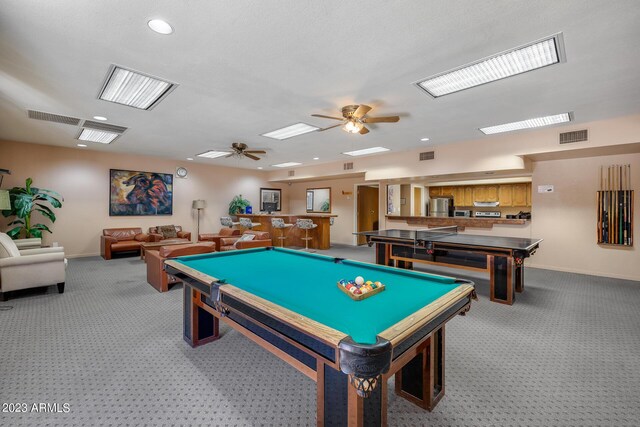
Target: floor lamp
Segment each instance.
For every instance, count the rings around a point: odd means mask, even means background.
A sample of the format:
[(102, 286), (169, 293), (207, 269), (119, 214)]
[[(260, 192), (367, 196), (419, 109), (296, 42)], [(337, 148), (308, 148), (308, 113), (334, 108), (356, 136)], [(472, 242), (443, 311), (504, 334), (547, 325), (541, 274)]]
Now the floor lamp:
[(193, 200), (192, 205), (192, 209), (196, 209), (197, 211), (197, 233), (196, 231), (197, 240), (195, 241), (199, 241), (199, 229), (200, 211), (206, 208), (206, 201), (201, 199), (197, 200)]

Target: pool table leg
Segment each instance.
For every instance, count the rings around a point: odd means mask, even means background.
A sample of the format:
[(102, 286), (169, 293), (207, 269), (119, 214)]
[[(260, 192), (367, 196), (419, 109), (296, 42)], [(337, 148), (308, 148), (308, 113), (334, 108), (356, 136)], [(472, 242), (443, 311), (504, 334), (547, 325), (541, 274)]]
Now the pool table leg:
[(369, 397), (365, 398), (358, 396), (354, 387), (350, 385), (348, 375), (327, 365), (318, 360), (317, 369), (317, 423), (319, 427), (324, 426), (345, 425), (351, 427), (387, 426), (387, 381), (380, 381)]
[(490, 301), (511, 305), (515, 302), (515, 289), (517, 286), (517, 267), (514, 265), (513, 258), (509, 256), (487, 255), (487, 261), (489, 266), (490, 286)]
[(432, 411), (445, 393), (445, 368), (444, 364), (445, 338), (444, 325), (432, 333), (428, 340), (416, 349), (416, 356), (404, 365), (395, 375), (395, 393), (428, 411)]
[(219, 319), (214, 315), (200, 306), (201, 293), (190, 286), (185, 282), (183, 287), (184, 297), (184, 309), (183, 328), (184, 340), (193, 347), (196, 347), (210, 342), (219, 338)]
[(376, 243), (376, 264), (388, 266), (394, 266), (394, 262), (391, 258), (391, 245), (383, 243)]

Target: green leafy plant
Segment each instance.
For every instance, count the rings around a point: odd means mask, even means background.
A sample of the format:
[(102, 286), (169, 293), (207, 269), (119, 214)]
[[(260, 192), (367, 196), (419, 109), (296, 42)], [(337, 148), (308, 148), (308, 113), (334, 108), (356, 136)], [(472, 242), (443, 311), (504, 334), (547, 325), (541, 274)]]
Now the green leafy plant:
[(15, 187), (9, 190), (11, 209), (1, 211), (4, 217), (14, 216), (16, 218), (7, 225), (17, 225), (6, 233), (13, 239), (17, 239), (24, 235), (25, 238), (38, 237), (42, 237), (42, 231), (52, 232), (45, 224), (31, 224), (31, 218), (34, 211), (39, 212), (53, 223), (57, 219), (52, 208), (61, 208), (63, 199), (62, 196), (54, 191), (32, 187), (32, 178), (26, 178), (26, 187)]
[(324, 212), (329, 212), (330, 208), (330, 204), (329, 200), (325, 200), (322, 204), (320, 208), (321, 211)]
[(241, 194), (235, 196), (232, 200), (229, 205), (229, 211), (228, 211), (230, 215), (234, 215), (238, 213), (243, 213), (245, 208), (251, 204), (248, 200), (243, 198)]

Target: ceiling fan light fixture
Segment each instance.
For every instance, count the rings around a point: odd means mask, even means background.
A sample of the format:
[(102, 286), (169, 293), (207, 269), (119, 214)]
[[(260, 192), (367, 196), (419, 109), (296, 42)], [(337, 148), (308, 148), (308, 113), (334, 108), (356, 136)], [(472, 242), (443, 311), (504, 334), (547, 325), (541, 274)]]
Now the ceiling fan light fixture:
[(356, 134), (360, 132), (364, 126), (362, 123), (356, 120), (350, 120), (343, 126), (343, 130), (350, 133)]

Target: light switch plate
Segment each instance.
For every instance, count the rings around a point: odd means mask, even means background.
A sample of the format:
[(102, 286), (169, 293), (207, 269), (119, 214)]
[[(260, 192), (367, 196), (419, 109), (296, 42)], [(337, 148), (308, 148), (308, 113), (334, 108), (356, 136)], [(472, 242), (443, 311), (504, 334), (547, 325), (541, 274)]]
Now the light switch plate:
[(547, 193), (554, 192), (554, 186), (552, 185), (539, 185), (538, 188), (538, 193)]

